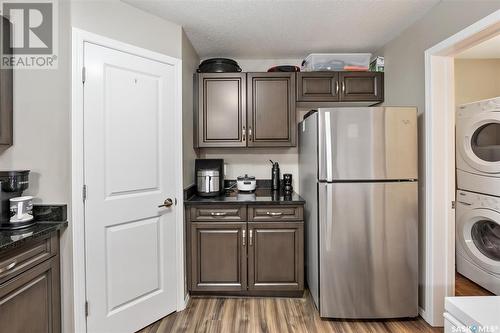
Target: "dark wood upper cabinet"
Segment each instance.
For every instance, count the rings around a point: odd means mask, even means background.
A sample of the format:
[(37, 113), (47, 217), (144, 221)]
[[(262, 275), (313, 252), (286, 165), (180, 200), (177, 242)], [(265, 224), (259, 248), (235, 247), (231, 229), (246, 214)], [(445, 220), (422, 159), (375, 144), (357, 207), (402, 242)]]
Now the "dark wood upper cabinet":
[[(10, 68), (4, 68), (1, 65), (0, 70), (0, 146), (7, 147), (13, 145), (13, 70)], [(2, 28), (3, 36), (10, 36), (10, 26), (11, 24), (8, 19), (1, 16), (2, 24)], [(4, 41), (4, 45), (10, 45), (8, 41)]]
[(296, 73), (267, 72), (263, 73), (207, 73), (195, 74), (195, 85), (197, 100), (195, 104), (195, 115), (194, 148), (215, 147), (289, 147), (296, 146), (296, 107), (311, 108), (341, 106), (372, 106), (384, 100), (383, 73), (377, 72), (302, 72)]
[(326, 101), (339, 101), (339, 83), (338, 79), (339, 75), (337, 72), (301, 72), (297, 74), (297, 101), (305, 102)]
[(248, 222), (249, 239), (248, 256), (248, 280), (249, 290), (302, 290), (304, 283), (303, 254), (303, 222), (272, 222), (262, 223)]
[(237, 291), (246, 290), (247, 285), (246, 234), (246, 222), (195, 222), (191, 224), (190, 246), (191, 244), (191, 291)]
[(242, 73), (205, 73), (201, 74), (195, 74), (195, 88), (197, 88), (198, 102), (194, 104), (197, 112), (195, 116), (195, 125), (198, 129), (195, 132), (195, 142), (198, 147), (246, 147), (246, 141), (245, 134), (246, 120), (246, 74)]
[(383, 101), (383, 74), (379, 72), (345, 72), (340, 74), (340, 82), (341, 88), (340, 101)]
[(352, 105), (361, 106), (368, 106), (380, 103), (384, 100), (384, 74), (380, 72), (364, 72), (356, 71), (354, 72), (305, 72), (297, 73), (297, 101), (299, 106), (312, 108), (317, 107), (340, 106), (347, 106)]
[(247, 119), (248, 121), (247, 132), (248, 147), (262, 147), (279, 146), (284, 147), (295, 146), (296, 139), (295, 92), (295, 73), (247, 73)]

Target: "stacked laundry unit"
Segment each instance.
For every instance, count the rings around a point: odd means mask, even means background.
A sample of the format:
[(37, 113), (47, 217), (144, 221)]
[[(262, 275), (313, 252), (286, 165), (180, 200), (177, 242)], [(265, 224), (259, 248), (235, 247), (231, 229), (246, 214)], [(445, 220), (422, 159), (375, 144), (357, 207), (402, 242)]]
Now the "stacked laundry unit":
[(456, 156), (457, 178), (456, 242), (456, 255), (457, 271), (461, 274), (497, 295), (500, 295), (500, 97), (492, 99), (480, 101), (459, 106), (456, 113)]

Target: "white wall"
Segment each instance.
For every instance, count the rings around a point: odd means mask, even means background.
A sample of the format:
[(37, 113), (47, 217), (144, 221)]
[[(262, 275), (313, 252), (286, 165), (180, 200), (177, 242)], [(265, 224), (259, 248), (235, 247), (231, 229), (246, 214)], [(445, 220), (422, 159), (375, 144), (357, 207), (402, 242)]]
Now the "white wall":
[(72, 2), (72, 13), (71, 20), (73, 26), (91, 32), (147, 49), (168, 55), (180, 59), (182, 51), (181, 43), (182, 35), (181, 26), (167, 21), (126, 4), (117, 0), (102, 0), (98, 1), (86, 0), (76, 0)]
[(182, 33), (182, 78), (183, 82), (182, 86), (183, 120), (183, 184), (185, 188), (195, 183), (194, 174), (194, 161), (197, 157), (197, 152), (193, 147), (193, 97), (193, 76), (200, 61), (199, 57), (183, 30)]
[[(61, 1), (58, 9), (59, 19), (58, 33), (59, 39), (58, 62), (58, 70), (35, 70), (23, 69), (14, 71), (13, 101), (14, 105), (14, 145), (9, 148), (0, 150), (0, 169), (4, 170), (19, 169), (30, 169), (30, 188), (24, 193), (34, 196), (36, 202), (70, 204), (71, 183), (70, 164), (70, 121), (71, 99), (70, 68), (71, 57), (70, 52), (71, 35), (70, 22), (70, 2)], [(63, 319), (63, 326), (72, 322), (72, 313), (64, 308), (71, 309), (72, 299), (71, 290), (72, 263), (71, 225), (62, 233), (60, 245), (61, 259), (61, 277), (62, 289), (66, 291), (62, 295), (62, 308), (65, 315)]]
[(37, 202), (67, 203), (70, 191), (70, 129), (68, 125), (70, 120), (70, 87), (69, 82), (70, 46), (69, 3), (62, 3), (59, 9), (59, 55), (58, 69), (52, 70), (38, 70), (24, 69), (14, 70), (13, 98), (14, 116), (14, 145), (8, 148), (0, 148), (0, 169), (4, 170), (15, 169), (30, 169), (30, 187), (24, 193), (34, 196)]
[(500, 59), (455, 59), (455, 101), (456, 105), (459, 105), (476, 101), (500, 96)]
[(424, 176), (424, 123), (423, 119), (425, 100), (425, 78), (424, 51), (450, 36), (500, 8), (500, 1), (443, 1), (430, 10), (426, 15), (380, 49), (375, 54), (385, 56), (385, 105), (400, 106), (417, 106), (419, 111), (419, 197), (420, 207), (419, 211), (420, 217), (419, 238), (420, 276), (420, 303), (423, 307), (425, 301), (422, 287), (425, 282), (424, 258), (425, 254), (424, 241), (425, 229), (424, 220), (425, 212), (424, 201), (425, 197)]
[[(223, 158), (227, 165), (226, 174), (226, 179), (236, 179), (236, 177), (246, 174), (254, 176), (258, 179), (271, 179), (271, 164), (268, 160), (279, 161), (281, 174), (286, 173), (292, 173), (293, 176), (294, 188), (298, 193), (300, 191), (298, 181), (298, 149), (294, 147), (292, 148), (228, 148), (224, 149), (214, 148), (206, 148), (201, 150), (201, 154), (203, 158)], [(300, 66), (302, 59), (290, 58), (292, 59), (235, 59), (241, 67), (243, 72), (266, 72), (270, 67), (278, 65), (296, 65)], [(298, 112), (298, 117), (303, 113)]]

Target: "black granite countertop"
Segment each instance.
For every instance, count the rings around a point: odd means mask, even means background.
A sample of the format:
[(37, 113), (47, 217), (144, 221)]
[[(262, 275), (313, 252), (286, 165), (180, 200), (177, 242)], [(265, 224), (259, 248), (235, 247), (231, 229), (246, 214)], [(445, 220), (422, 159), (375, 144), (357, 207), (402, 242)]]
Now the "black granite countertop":
[(282, 191), (272, 191), (269, 189), (258, 189), (253, 193), (244, 193), (236, 191), (227, 191), (225, 195), (214, 197), (202, 197), (195, 194), (188, 198), (184, 201), (185, 205), (212, 204), (216, 203), (225, 204), (263, 204), (282, 205), (301, 204), (305, 204), (305, 200), (293, 191), (291, 194), (287, 195)]
[(67, 221), (56, 222), (52, 221), (38, 221), (32, 225), (25, 228), (14, 230), (0, 230), (0, 252), (9, 249), (19, 246), (29, 240), (43, 236), (47, 234), (61, 229), (66, 227), (68, 223)]

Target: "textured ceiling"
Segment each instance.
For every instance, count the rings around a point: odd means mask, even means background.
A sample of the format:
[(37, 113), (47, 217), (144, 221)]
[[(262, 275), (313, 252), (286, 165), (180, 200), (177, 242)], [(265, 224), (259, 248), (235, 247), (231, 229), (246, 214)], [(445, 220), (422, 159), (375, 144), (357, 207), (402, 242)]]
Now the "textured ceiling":
[(183, 0), (122, 0), (131, 5), (183, 26), (185, 31), (201, 58), (216, 56), (224, 56), (238, 58), (286, 58), (303, 57), (309, 53), (328, 52), (373, 52), (396, 36), (421, 17), (440, 0), (305, 0), (287, 1), (271, 0), (263, 1), (249, 0), (245, 1)]
[(489, 59), (500, 58), (500, 35), (496, 36), (479, 44), (474, 46), (458, 55), (457, 58), (468, 59)]

